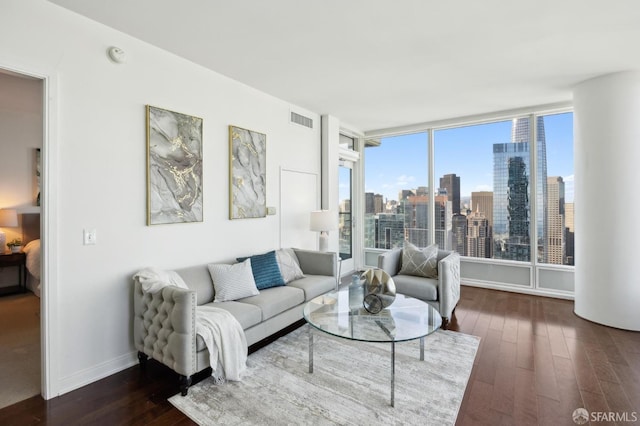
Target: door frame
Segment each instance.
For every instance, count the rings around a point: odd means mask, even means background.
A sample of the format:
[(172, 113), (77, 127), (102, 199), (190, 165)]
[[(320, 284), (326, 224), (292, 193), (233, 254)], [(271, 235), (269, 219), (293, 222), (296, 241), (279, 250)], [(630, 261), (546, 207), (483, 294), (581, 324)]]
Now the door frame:
[(56, 135), (57, 113), (57, 74), (51, 70), (34, 70), (32, 66), (23, 66), (14, 63), (8, 64), (0, 62), (0, 68), (10, 72), (35, 78), (42, 81), (42, 117), (43, 121), (42, 134), (41, 207), (40, 219), (41, 223), (41, 287), (40, 310), (41, 374), (41, 394), (45, 401), (59, 395), (59, 380), (58, 373), (55, 367), (58, 363), (58, 339), (54, 338), (57, 334), (58, 327), (57, 310), (58, 302), (57, 297), (58, 235), (57, 227), (58, 219), (58, 208), (55, 190), (58, 186), (58, 147)]

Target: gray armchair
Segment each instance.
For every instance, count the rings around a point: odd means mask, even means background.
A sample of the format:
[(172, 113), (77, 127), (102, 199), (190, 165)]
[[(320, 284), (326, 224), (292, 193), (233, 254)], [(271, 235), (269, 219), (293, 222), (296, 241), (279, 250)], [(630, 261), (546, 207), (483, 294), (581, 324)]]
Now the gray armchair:
[(397, 292), (412, 297), (425, 301), (437, 309), (443, 318), (443, 326), (446, 327), (460, 298), (460, 257), (457, 252), (442, 250), (438, 250), (437, 260), (438, 270), (438, 278), (427, 278), (410, 275), (399, 275), (402, 265), (402, 249), (398, 248), (378, 255), (378, 267), (384, 270), (393, 278)]

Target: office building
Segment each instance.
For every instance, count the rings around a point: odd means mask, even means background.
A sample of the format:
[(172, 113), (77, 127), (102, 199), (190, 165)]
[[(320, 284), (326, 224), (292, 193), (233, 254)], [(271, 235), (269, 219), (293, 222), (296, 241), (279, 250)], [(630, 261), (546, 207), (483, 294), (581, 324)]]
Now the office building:
[(440, 188), (446, 189), (446, 192), (448, 196), (448, 200), (452, 203), (452, 213), (455, 214), (460, 213), (460, 177), (455, 174), (446, 174), (440, 178)]

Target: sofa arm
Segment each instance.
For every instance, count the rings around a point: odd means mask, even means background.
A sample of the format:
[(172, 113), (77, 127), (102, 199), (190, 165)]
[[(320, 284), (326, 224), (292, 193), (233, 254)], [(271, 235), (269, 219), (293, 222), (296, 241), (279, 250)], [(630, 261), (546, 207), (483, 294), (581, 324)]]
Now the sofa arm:
[(397, 275), (401, 268), (402, 254), (402, 248), (397, 248), (380, 254), (378, 257), (378, 267), (386, 272), (391, 276)]
[(294, 251), (298, 259), (301, 269), (304, 274), (315, 275), (337, 276), (337, 254), (332, 252), (323, 252), (310, 250), (294, 249)]
[(456, 252), (452, 252), (438, 263), (438, 289), (441, 315), (445, 320), (449, 320), (460, 298), (460, 255)]
[(136, 281), (134, 291), (134, 340), (136, 349), (166, 365), (178, 373), (187, 377), (197, 372), (195, 318), (196, 320), (196, 291), (169, 286), (156, 293), (143, 293), (140, 283)]

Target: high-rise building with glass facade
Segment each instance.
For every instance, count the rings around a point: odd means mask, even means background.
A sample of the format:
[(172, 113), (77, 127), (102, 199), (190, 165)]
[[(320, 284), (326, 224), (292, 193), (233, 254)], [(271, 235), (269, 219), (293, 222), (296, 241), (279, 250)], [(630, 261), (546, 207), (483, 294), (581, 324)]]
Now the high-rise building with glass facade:
[(429, 197), (425, 195), (408, 196), (407, 199), (403, 201), (404, 205), (406, 238), (410, 242), (418, 247), (425, 247), (429, 245), (428, 227), (429, 219)]
[(374, 214), (375, 212), (375, 208), (374, 199), (375, 195), (371, 192), (367, 192), (366, 194), (365, 192), (365, 214)]
[[(493, 233), (494, 241), (494, 257), (512, 260), (531, 261), (530, 242), (531, 204), (529, 200), (532, 155), (530, 149), (531, 145), (530, 117), (513, 119), (511, 139), (510, 143), (493, 144), (494, 173)], [(547, 258), (547, 179), (546, 146), (543, 117), (536, 117), (536, 148), (537, 153), (536, 184), (536, 216), (538, 260), (545, 262)]]
[(468, 231), (467, 228), (467, 216), (457, 213), (452, 215), (452, 225), (453, 241), (452, 250), (456, 251), (462, 256), (467, 256), (467, 252), (466, 241)]
[[(452, 221), (452, 202), (448, 200), (448, 195), (436, 195), (434, 201), (435, 235), (435, 242), (440, 249), (451, 250), (453, 242)], [(422, 247), (426, 247), (428, 243), (422, 246)]]
[(449, 200), (452, 204), (452, 214), (460, 213), (460, 177), (455, 174), (446, 174), (440, 178), (440, 184), (439, 188), (445, 189)]
[(389, 249), (403, 247), (403, 243), (405, 238), (404, 222), (404, 214), (378, 214), (376, 222), (376, 233), (375, 237), (376, 243), (376, 248)]

